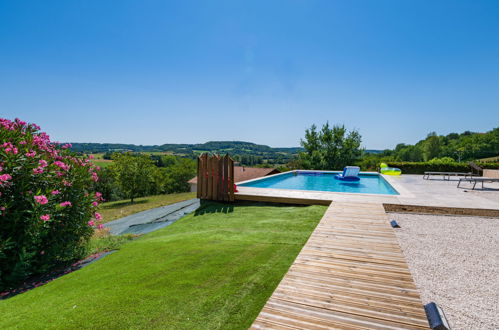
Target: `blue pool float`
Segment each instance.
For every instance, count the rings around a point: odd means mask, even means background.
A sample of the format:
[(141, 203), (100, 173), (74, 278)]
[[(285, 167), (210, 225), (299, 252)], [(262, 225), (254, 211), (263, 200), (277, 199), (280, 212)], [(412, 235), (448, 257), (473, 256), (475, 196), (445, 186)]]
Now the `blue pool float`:
[(359, 181), (360, 179), (358, 175), (360, 170), (361, 169), (357, 166), (346, 166), (343, 171), (343, 173), (335, 175), (335, 178), (339, 180), (346, 181)]

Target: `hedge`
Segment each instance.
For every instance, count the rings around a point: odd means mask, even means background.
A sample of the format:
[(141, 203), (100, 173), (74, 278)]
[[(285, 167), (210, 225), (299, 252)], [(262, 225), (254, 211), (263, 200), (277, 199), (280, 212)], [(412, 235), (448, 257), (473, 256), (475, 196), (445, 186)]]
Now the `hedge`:
[[(389, 167), (394, 167), (402, 169), (402, 174), (424, 174), (425, 171), (446, 172), (470, 172), (472, 171), (468, 163), (448, 162), (443, 163), (429, 162), (387, 162)], [(499, 169), (499, 163), (475, 163), (479, 166), (486, 169)]]

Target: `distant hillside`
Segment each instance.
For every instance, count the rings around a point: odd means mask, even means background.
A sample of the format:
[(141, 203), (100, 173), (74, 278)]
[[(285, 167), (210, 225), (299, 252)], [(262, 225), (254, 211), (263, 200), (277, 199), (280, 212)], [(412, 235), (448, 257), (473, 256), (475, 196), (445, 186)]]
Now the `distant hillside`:
[(364, 152), (367, 154), (380, 154), (384, 151), (383, 150), (367, 149)]
[(169, 144), (146, 146), (142, 145), (124, 144), (94, 143), (72, 143), (72, 150), (84, 153), (110, 153), (126, 151), (146, 153), (168, 152), (177, 155), (188, 157), (195, 157), (202, 153), (207, 152), (223, 154), (228, 153), (233, 156), (236, 160), (246, 165), (256, 165), (265, 163), (272, 164), (284, 164), (292, 160), (303, 149), (299, 147), (285, 148), (275, 148), (265, 145), (261, 145), (249, 142), (239, 141), (212, 141), (200, 144)]
[(119, 144), (101, 143), (72, 143), (72, 149), (77, 152), (92, 153), (96, 153), (121, 151), (146, 152), (169, 152), (185, 154), (204, 152), (223, 152), (227, 151), (234, 154), (253, 152), (259, 153), (272, 152), (278, 152), (295, 154), (303, 150), (301, 147), (281, 148), (273, 148), (266, 145), (261, 145), (249, 142), (237, 141), (211, 141), (200, 144), (174, 144), (152, 145)]

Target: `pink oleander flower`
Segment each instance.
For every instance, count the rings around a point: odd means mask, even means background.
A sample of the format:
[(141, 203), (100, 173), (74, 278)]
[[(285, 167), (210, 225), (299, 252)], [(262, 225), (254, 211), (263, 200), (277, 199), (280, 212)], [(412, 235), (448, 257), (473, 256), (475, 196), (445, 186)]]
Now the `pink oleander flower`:
[(43, 195), (38, 195), (40, 196), (34, 196), (35, 201), (40, 204), (43, 205), (48, 203), (48, 201), (47, 197)]
[(25, 154), (28, 158), (29, 157), (32, 158), (36, 156), (36, 151), (30, 150), (31, 151)]
[(50, 193), (53, 195), (56, 195), (60, 193), (60, 191), (58, 190), (54, 190)]
[(9, 148), (11, 147), (7, 147), (6, 149), (5, 147), (5, 152), (7, 153), (12, 152), (10, 153), (16, 154), (18, 153), (18, 149), (15, 147)]
[(48, 165), (47, 161), (46, 161), (42, 159), (43, 160), (39, 160), (39, 164), (41, 168), (42, 167), (43, 168), (48, 166)]
[(102, 195), (102, 193), (98, 192), (96, 192), (95, 195), (96, 199), (103, 201), (101, 200), (103, 200)]
[(97, 173), (93, 172), (92, 173), (92, 178), (94, 182), (97, 182), (99, 179)]
[(94, 201), (93, 203), (92, 201), (92, 206), (96, 207), (100, 204), (98, 202)]
[(0, 175), (0, 184), (10, 180), (12, 179), (11, 175), (7, 174), (2, 174), (4, 175)]
[(67, 149), (72, 147), (72, 144), (68, 144), (70, 143), (66, 144), (65, 144), (60, 147), (63, 149)]
[(38, 174), (42, 174), (43, 172), (43, 167), (39, 166), (38, 167), (33, 169), (33, 173)]
[(86, 223), (90, 226), (94, 226), (95, 224), (96, 223), (92, 220), (91, 220)]
[(66, 171), (69, 170), (69, 166), (63, 162), (61, 161), (55, 161), (54, 164), (62, 169)]
[(70, 201), (66, 201), (64, 202), (63, 202), (59, 204), (61, 207), (72, 206), (72, 203)]
[(104, 225), (103, 224), (99, 224), (98, 227), (99, 231), (100, 230), (104, 228)]
[(24, 127), (27, 123), (26, 122), (21, 120), (22, 119), (16, 118), (14, 120), (15, 123), (22, 127), (23, 125)]
[(50, 215), (46, 214), (41, 216), (40, 215), (40, 219), (44, 221), (49, 221), (50, 219)]
[(20, 141), (19, 144), (21, 145), (25, 145), (28, 143), (25, 141)]
[(44, 171), (43, 167), (38, 167), (34, 169), (33, 168), (33, 173), (36, 174), (42, 174)]
[(102, 218), (101, 214), (97, 212), (95, 212), (94, 216), (96, 220), (101, 220)]
[(72, 186), (72, 183), (68, 181), (64, 180), (63, 181), (63, 185), (65, 186), (69, 186), (67, 187)]

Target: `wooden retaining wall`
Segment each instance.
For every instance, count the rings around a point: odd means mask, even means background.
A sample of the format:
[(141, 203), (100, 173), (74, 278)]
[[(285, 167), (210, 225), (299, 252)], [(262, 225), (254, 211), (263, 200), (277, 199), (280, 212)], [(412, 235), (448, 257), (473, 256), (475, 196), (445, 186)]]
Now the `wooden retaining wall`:
[(211, 156), (205, 153), (198, 157), (197, 186), (197, 197), (201, 199), (229, 202), (234, 202), (234, 161), (227, 155), (223, 156), (215, 155)]

